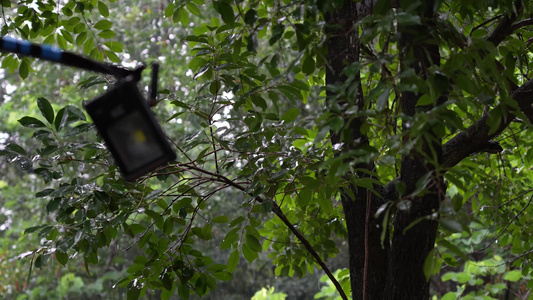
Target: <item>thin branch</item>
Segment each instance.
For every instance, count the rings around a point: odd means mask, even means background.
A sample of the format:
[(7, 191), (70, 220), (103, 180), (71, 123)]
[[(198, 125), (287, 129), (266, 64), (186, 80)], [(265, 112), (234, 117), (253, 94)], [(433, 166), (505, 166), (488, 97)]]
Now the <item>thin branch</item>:
[[(208, 181), (203, 181), (189, 188), (174, 199), (160, 215), (161, 216), (163, 216), (177, 200), (187, 193), (203, 183), (207, 182)], [(154, 220), (146, 229), (143, 233), (136, 241), (126, 248), (125, 248), (124, 252), (129, 250), (136, 244), (146, 235), (156, 222), (156, 220)]]
[[(289, 229), (300, 241), (304, 246), (309, 253), (313, 256), (317, 263), (327, 275), (336, 288), (340, 295), (343, 300), (347, 300), (348, 299), (342, 288), (340, 284), (320, 256), (306, 238), (288, 219), (282, 211), (279, 205), (274, 201), (272, 211)], [(216, 180), (227, 184), (241, 191), (246, 192), (246, 188), (234, 182), (230, 179), (222, 175), (207, 171), (202, 169), (195, 166), (190, 166), (190, 168), (202, 173), (212, 176), (214, 180)], [(254, 197), (258, 202), (262, 203), (266, 200), (260, 197)], [(253, 196), (252, 193), (247, 193), (251, 196)]]
[(506, 230), (507, 232), (508, 227), (520, 216), (531, 203), (533, 200), (533, 195), (532, 195), (529, 200), (527, 204), (516, 214), (498, 234), (498, 235), (491, 240), (488, 244), (480, 249), (477, 250), (472, 252), (471, 254), (474, 253), (478, 253), (485, 250), (491, 246)]
[(522, 254), (507, 261), (505, 262), (508, 263), (512, 263), (517, 260), (523, 257), (533, 253), (533, 250), (530, 250)]
[(489, 23), (501, 18), (502, 17), (505, 15), (501, 14), (500, 14), (478, 25), (473, 28), (472, 29), (469, 35), (470, 36), (472, 36), (473, 32), (478, 29), (484, 26)]
[(333, 274), (329, 269), (325, 263), (303, 235), (298, 231), (295, 227), (287, 218), (284, 214), (279, 206), (275, 202), (272, 210), (282, 221), (293, 233), (301, 242), (309, 253), (313, 256), (322, 269), (327, 275), (336, 288), (340, 295), (343, 300), (347, 300), (348, 299), (341, 286)]

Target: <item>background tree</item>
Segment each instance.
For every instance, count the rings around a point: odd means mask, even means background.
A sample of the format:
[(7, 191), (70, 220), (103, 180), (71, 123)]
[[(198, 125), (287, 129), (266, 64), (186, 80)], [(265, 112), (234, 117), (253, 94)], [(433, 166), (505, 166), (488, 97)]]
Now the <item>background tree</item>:
[[(529, 176), (532, 154), (529, 136), (532, 84), (529, 80), (531, 4), (521, 1), (288, 1), (211, 1), (129, 2), (117, 11), (106, 1), (2, 2), (2, 33), (42, 42), (131, 66), (157, 58), (163, 63), (161, 100), (154, 110), (179, 154), (177, 161), (133, 183), (124, 182), (79, 105), (113, 83), (111, 79), (34, 63), (28, 59), (5, 54), (1, 66), (25, 79), (33, 68), (45, 76), (22, 83), (13, 78), (3, 82), (5, 124), (1, 154), (22, 169), (4, 179), (2, 194), (10, 195), (9, 207), (22, 214), (29, 208), (14, 200), (28, 190), (47, 205), (33, 208), (40, 217), (33, 226), (17, 222), (3, 238), (28, 250), (19, 252), (31, 271), (49, 264), (69, 265), (80, 257), (89, 275), (94, 264), (98, 273), (109, 271), (108, 257), (116, 272), (109, 277), (130, 299), (143, 295), (160, 298), (202, 296), (238, 275), (246, 263), (259, 268), (259, 258), (266, 253), (273, 264), (273, 276), (305, 276), (320, 266), (344, 299), (351, 292), (353, 299), (424, 299), (430, 297), (522, 297), (529, 294), (530, 217), (531, 183)], [(340, 253), (350, 258), (329, 269), (325, 260)], [(3, 266), (13, 262), (13, 249), (4, 246)], [(63, 285), (79, 286), (80, 281), (66, 273)], [(29, 242), (20, 237), (20, 228), (38, 238)], [(54, 295), (62, 295), (62, 283), (57, 281)], [(23, 89), (39, 86), (38, 95)], [(1, 288), (15, 295), (11, 284)], [(18, 86), (15, 92), (7, 93), (15, 82)], [(15, 127), (13, 120), (28, 128)], [(3, 173), (14, 168), (5, 164)], [(62, 87), (58, 94), (51, 86)]]

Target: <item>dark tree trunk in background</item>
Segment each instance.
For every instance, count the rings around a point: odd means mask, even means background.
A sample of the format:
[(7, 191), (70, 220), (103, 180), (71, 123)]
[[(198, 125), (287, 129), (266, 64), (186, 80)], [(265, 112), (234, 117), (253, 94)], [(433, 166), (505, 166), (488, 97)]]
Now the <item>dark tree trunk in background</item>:
[[(382, 220), (374, 218), (377, 209), (384, 203), (398, 200), (397, 192), (388, 193), (386, 189), (376, 186), (376, 190), (381, 191), (382, 197), (378, 197), (366, 189), (359, 186), (352, 186), (342, 193), (342, 201), (348, 230), (349, 244), (349, 264), (353, 299), (427, 299), (429, 295), (429, 284), (424, 275), (423, 268), (426, 257), (434, 246), (438, 223), (434, 220), (424, 220), (405, 230), (414, 222), (437, 211), (444, 192), (441, 175), (434, 171), (439, 167), (428, 162), (427, 157), (433, 157), (433, 161), (439, 163), (442, 158), (442, 149), (440, 137), (430, 132), (410, 153), (402, 158), (401, 179), (406, 188), (405, 195), (414, 191), (417, 181), (426, 173), (433, 172), (423, 197), (401, 198), (412, 203), (409, 210), (395, 211), (395, 217), (392, 223), (395, 231), (391, 240), (387, 234), (382, 244), (381, 237), (383, 231)], [(343, 68), (360, 60), (360, 46), (358, 36), (358, 29), (354, 27), (357, 21), (364, 17), (363, 13), (371, 13), (372, 5), (364, 2), (345, 1), (342, 7), (326, 16), (328, 40), (328, 51), (326, 73), (326, 83), (330, 85), (352, 83), (347, 86), (359, 85), (354, 94), (346, 94), (346, 98), (340, 98), (338, 94), (327, 93), (330, 112), (337, 114), (345, 120), (345, 127), (338, 132), (332, 132), (332, 143), (342, 143), (341, 153), (369, 145), (368, 138), (360, 130), (365, 121), (364, 116), (354, 119), (343, 115), (344, 107), (350, 103), (357, 106), (360, 110), (369, 109), (361, 92), (360, 73), (350, 78), (342, 73)], [(401, 35), (400, 48), (402, 68), (413, 68), (423, 78), (430, 65), (439, 63), (438, 47), (425, 42), (432, 39), (431, 32), (427, 27), (432, 25), (433, 11), (432, 1), (427, 1), (426, 6), (420, 8), (420, 16), (424, 25), (418, 27), (399, 27)], [(402, 113), (414, 117), (416, 103), (419, 97), (416, 93), (405, 92), (400, 97)], [(367, 162), (357, 163), (356, 168), (374, 171), (374, 164)], [(403, 127), (404, 142), (410, 142), (409, 128)], [(355, 178), (368, 177), (368, 172), (360, 172), (349, 175)], [(417, 34), (416, 38), (410, 34), (414, 29)], [(423, 110), (430, 110), (432, 106), (426, 106)], [(427, 32), (426, 36), (417, 33)]]
[[(439, 205), (444, 198), (445, 190), (442, 176), (437, 169), (442, 161), (442, 150), (441, 137), (431, 131), (423, 137), (421, 142), (409, 154), (402, 157), (401, 173), (400, 178), (406, 187), (405, 194), (410, 194), (415, 190), (418, 180), (427, 173), (432, 171), (431, 178), (423, 196), (404, 199), (410, 201), (411, 207), (407, 210), (397, 211), (393, 224), (394, 230), (391, 247), (390, 262), (390, 271), (386, 287), (390, 292), (387, 299), (426, 299), (429, 295), (429, 284), (423, 272), (424, 263), (430, 251), (434, 247), (438, 224), (435, 219), (424, 219), (412, 227), (413, 223), (438, 211)], [(414, 69), (419, 76), (427, 79), (430, 66), (439, 64), (440, 58), (438, 47), (429, 41), (435, 40), (432, 34), (434, 10), (432, 1), (425, 1), (425, 7), (419, 7), (419, 15), (422, 21), (422, 25), (404, 27), (399, 23), (400, 37), (400, 63), (401, 69)], [(415, 107), (420, 95), (410, 92), (403, 92), (399, 99), (402, 112), (408, 116), (414, 116), (418, 108), (422, 112), (431, 110), (432, 105), (419, 108)], [(404, 143), (416, 137), (410, 136), (410, 130), (407, 122), (403, 122)], [(436, 165), (429, 162), (436, 162)]]

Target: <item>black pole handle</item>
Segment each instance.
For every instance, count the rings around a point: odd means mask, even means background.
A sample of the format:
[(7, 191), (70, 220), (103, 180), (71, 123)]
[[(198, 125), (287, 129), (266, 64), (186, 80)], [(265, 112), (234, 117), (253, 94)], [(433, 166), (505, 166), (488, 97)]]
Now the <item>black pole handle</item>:
[(150, 107), (154, 107), (157, 103), (158, 82), (158, 79), (159, 65), (157, 62), (153, 62), (151, 66), (152, 70), (151, 79), (151, 83), (149, 93), (149, 103)]

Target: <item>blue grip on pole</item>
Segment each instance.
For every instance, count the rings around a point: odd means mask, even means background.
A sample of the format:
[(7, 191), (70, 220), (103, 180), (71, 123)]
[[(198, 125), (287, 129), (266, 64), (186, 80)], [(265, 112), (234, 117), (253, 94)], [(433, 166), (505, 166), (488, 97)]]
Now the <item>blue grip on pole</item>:
[(24, 55), (30, 55), (31, 53), (31, 43), (28, 41), (23, 40), (19, 40), (9, 37), (3, 37), (2, 39), (3, 43), (2, 44), (4, 49), (14, 52), (18, 52)]
[(1, 37), (1, 48), (5, 50), (10, 52), (19, 53), (23, 55), (35, 56), (35, 53), (32, 54), (32, 47), (40, 48), (40, 58), (57, 62), (61, 62), (62, 56), (62, 50), (56, 47), (49, 45), (44, 45), (40, 46), (31, 44), (29, 41), (23, 40), (19, 40), (6, 36)]
[(9, 51), (15, 52), (17, 49), (18, 40), (15, 39), (10, 37), (2, 37), (2, 47)]
[(30, 55), (31, 53), (31, 43), (29, 41), (21, 40), (19, 41), (18, 41), (20, 48), (20, 53), (24, 55)]
[(58, 48), (48, 45), (47, 46), (46, 44), (41, 46), (41, 58), (46, 59), (57, 62), (61, 62), (62, 55), (62, 51)]

